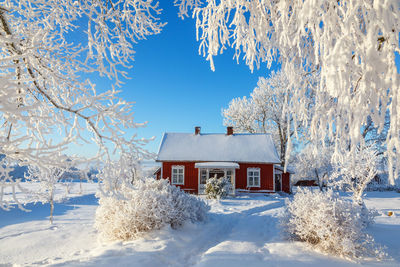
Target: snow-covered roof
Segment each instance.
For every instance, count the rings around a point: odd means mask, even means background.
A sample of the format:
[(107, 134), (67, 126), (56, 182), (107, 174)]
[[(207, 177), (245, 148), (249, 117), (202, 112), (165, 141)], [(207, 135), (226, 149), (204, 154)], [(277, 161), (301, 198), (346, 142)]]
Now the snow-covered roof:
[(237, 168), (235, 169), (239, 168), (239, 164), (232, 162), (203, 162), (201, 163), (197, 163), (195, 164), (195, 168)]
[(269, 163), (281, 163), (270, 134), (235, 134), (231, 135), (221, 134), (205, 134), (179, 133), (165, 133), (160, 146), (157, 161), (179, 161), (234, 162)]

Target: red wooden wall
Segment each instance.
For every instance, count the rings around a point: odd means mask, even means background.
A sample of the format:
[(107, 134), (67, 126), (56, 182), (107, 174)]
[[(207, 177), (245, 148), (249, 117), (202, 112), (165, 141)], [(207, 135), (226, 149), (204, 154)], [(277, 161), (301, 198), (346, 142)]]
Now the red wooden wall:
[(291, 193), (290, 178), (290, 173), (282, 173), (282, 191), (286, 192), (287, 193)]
[[(239, 163), (240, 168), (236, 170), (236, 189), (240, 189), (261, 190), (269, 190), (273, 191), (274, 190), (273, 183), (273, 164), (247, 163)], [(247, 188), (247, 168), (259, 168), (260, 170), (260, 187), (255, 187)]]
[(156, 179), (159, 180), (161, 177), (161, 168), (159, 169), (155, 172)]
[[(273, 164), (247, 163), (239, 163), (240, 168), (236, 170), (235, 174), (236, 178), (236, 189), (248, 189), (253, 191), (262, 190), (274, 191), (273, 174)], [(195, 168), (195, 162), (162, 162), (162, 178), (167, 179), (171, 182), (171, 170), (173, 165), (177, 165), (184, 166), (185, 170), (184, 177), (184, 185), (176, 185), (186, 191), (196, 193), (198, 192), (198, 168)], [(247, 168), (260, 168), (260, 178), (261, 182), (260, 187), (247, 188)], [(285, 184), (283, 180), (283, 188)]]
[(184, 185), (175, 185), (186, 191), (196, 193), (198, 192), (198, 169), (194, 168), (195, 164), (195, 162), (163, 162), (162, 165), (162, 176), (165, 180), (167, 177), (170, 182), (171, 182), (171, 173), (172, 167), (173, 165), (184, 166)]

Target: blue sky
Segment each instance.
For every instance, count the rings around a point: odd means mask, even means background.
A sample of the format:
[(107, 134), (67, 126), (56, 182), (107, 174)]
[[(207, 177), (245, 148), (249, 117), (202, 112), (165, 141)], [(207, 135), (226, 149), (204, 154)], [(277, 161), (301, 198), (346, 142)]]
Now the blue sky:
[[(248, 95), (255, 87), (259, 76), (265, 76), (269, 71), (265, 66), (261, 69), (252, 73), (243, 61), (238, 65), (233, 59), (233, 51), (228, 49), (223, 55), (215, 58), (216, 71), (212, 73), (208, 61), (198, 54), (198, 44), (195, 34), (195, 22), (190, 17), (182, 21), (177, 15), (178, 8), (174, 7), (172, 1), (160, 1), (163, 12), (161, 20), (168, 23), (160, 34), (141, 41), (135, 47), (136, 52), (133, 67), (129, 71), (130, 80), (126, 80), (122, 88), (123, 92), (121, 96), (128, 101), (135, 101), (135, 121), (140, 122), (148, 121), (147, 127), (137, 130), (138, 136), (148, 138), (153, 136), (157, 138), (147, 146), (151, 152), (157, 152), (163, 132), (193, 132), (195, 126), (202, 126), (202, 132), (224, 132), (223, 120), (221, 114), (221, 109), (228, 106), (229, 101), (233, 98)], [(101, 88), (102, 84), (96, 84)]]
[[(168, 23), (160, 34), (148, 38), (135, 45), (135, 60), (132, 65), (132, 69), (128, 70), (129, 80), (124, 80), (125, 84), (120, 89), (122, 90), (121, 97), (128, 101), (136, 102), (134, 110), (135, 122), (149, 122), (146, 127), (135, 130), (139, 137), (150, 138), (154, 136), (155, 140), (148, 145), (147, 149), (152, 152), (157, 152), (163, 132), (193, 132), (195, 126), (202, 126), (202, 132), (212, 133), (225, 132), (221, 110), (226, 107), (233, 98), (249, 95), (256, 85), (259, 76), (268, 76), (271, 70), (275, 70), (277, 66), (273, 65), (270, 71), (263, 65), (252, 73), (242, 60), (239, 65), (233, 59), (233, 50), (229, 49), (214, 59), (216, 71), (212, 72), (208, 61), (197, 52), (199, 44), (196, 40), (195, 31), (195, 21), (189, 17), (182, 21), (177, 15), (178, 9), (174, 7), (172, 1), (161, 1), (160, 5), (163, 10), (161, 20)], [(103, 79), (95, 79), (99, 91), (110, 89), (110, 81)], [(96, 151), (96, 146), (91, 146), (83, 153), (92, 154)], [(397, 54), (396, 62), (400, 67), (400, 58)], [(78, 148), (80, 154), (83, 148)]]

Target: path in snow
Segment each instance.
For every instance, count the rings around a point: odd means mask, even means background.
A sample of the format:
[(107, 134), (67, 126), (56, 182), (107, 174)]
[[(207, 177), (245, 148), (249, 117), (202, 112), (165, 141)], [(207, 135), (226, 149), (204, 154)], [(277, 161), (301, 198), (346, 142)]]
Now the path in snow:
[[(300, 243), (284, 241), (280, 234), (277, 218), (283, 210), (285, 198), (277, 195), (244, 195), (220, 201), (210, 201), (211, 209), (208, 222), (184, 225), (182, 229), (174, 230), (169, 227), (147, 234), (143, 237), (129, 242), (99, 243), (92, 225), (97, 202), (92, 193), (85, 196), (75, 197), (64, 203), (57, 204), (54, 227), (47, 222), (48, 209), (46, 205), (32, 206), (32, 213), (21, 213), (17, 210), (7, 213), (0, 210), (0, 264), (13, 263), (29, 266), (156, 266), (259, 266), (361, 266), (358, 264), (316, 253)], [(380, 262), (363, 262), (362, 266), (398, 266), (400, 259), (400, 234), (388, 232), (388, 227), (392, 227), (394, 231), (400, 232), (400, 218), (388, 218), (382, 215), (372, 230), (377, 234), (380, 242), (390, 245), (389, 250), (395, 261)], [(367, 205), (382, 209), (392, 209), (400, 205), (400, 196), (394, 195), (395, 199), (388, 200), (386, 204), (373, 198), (367, 200)], [(390, 240), (386, 243), (381, 241)]]

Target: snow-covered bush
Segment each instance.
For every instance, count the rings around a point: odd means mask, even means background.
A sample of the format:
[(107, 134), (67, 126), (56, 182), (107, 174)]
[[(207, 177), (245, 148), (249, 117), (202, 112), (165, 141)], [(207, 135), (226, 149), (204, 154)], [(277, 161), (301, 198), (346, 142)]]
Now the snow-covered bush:
[(382, 258), (385, 254), (382, 248), (378, 247), (371, 236), (366, 233), (366, 227), (373, 222), (373, 218), (366, 207), (357, 204), (352, 201), (341, 198), (338, 194), (329, 189), (327, 192), (313, 191), (306, 189), (300, 189), (295, 195), (293, 200), (288, 202), (284, 217), (281, 222), (284, 231), (288, 234), (290, 239), (302, 241), (307, 243), (322, 252), (351, 259), (370, 257)]
[(207, 178), (205, 192), (207, 196), (207, 198), (214, 199), (221, 199), (226, 198), (231, 190), (232, 186), (228, 178), (223, 177), (221, 178), (213, 177), (208, 179)]
[(95, 226), (103, 240), (130, 240), (145, 232), (158, 229), (166, 225), (171, 225), (174, 229), (180, 226), (186, 221), (192, 222), (205, 220), (209, 207), (200, 199), (196, 197), (185, 193), (175, 186), (171, 186), (167, 180), (143, 179), (138, 179), (133, 182), (132, 186), (124, 185), (120, 191), (122, 195), (121, 198), (106, 196), (101, 196), (99, 202), (99, 206), (96, 211)]

